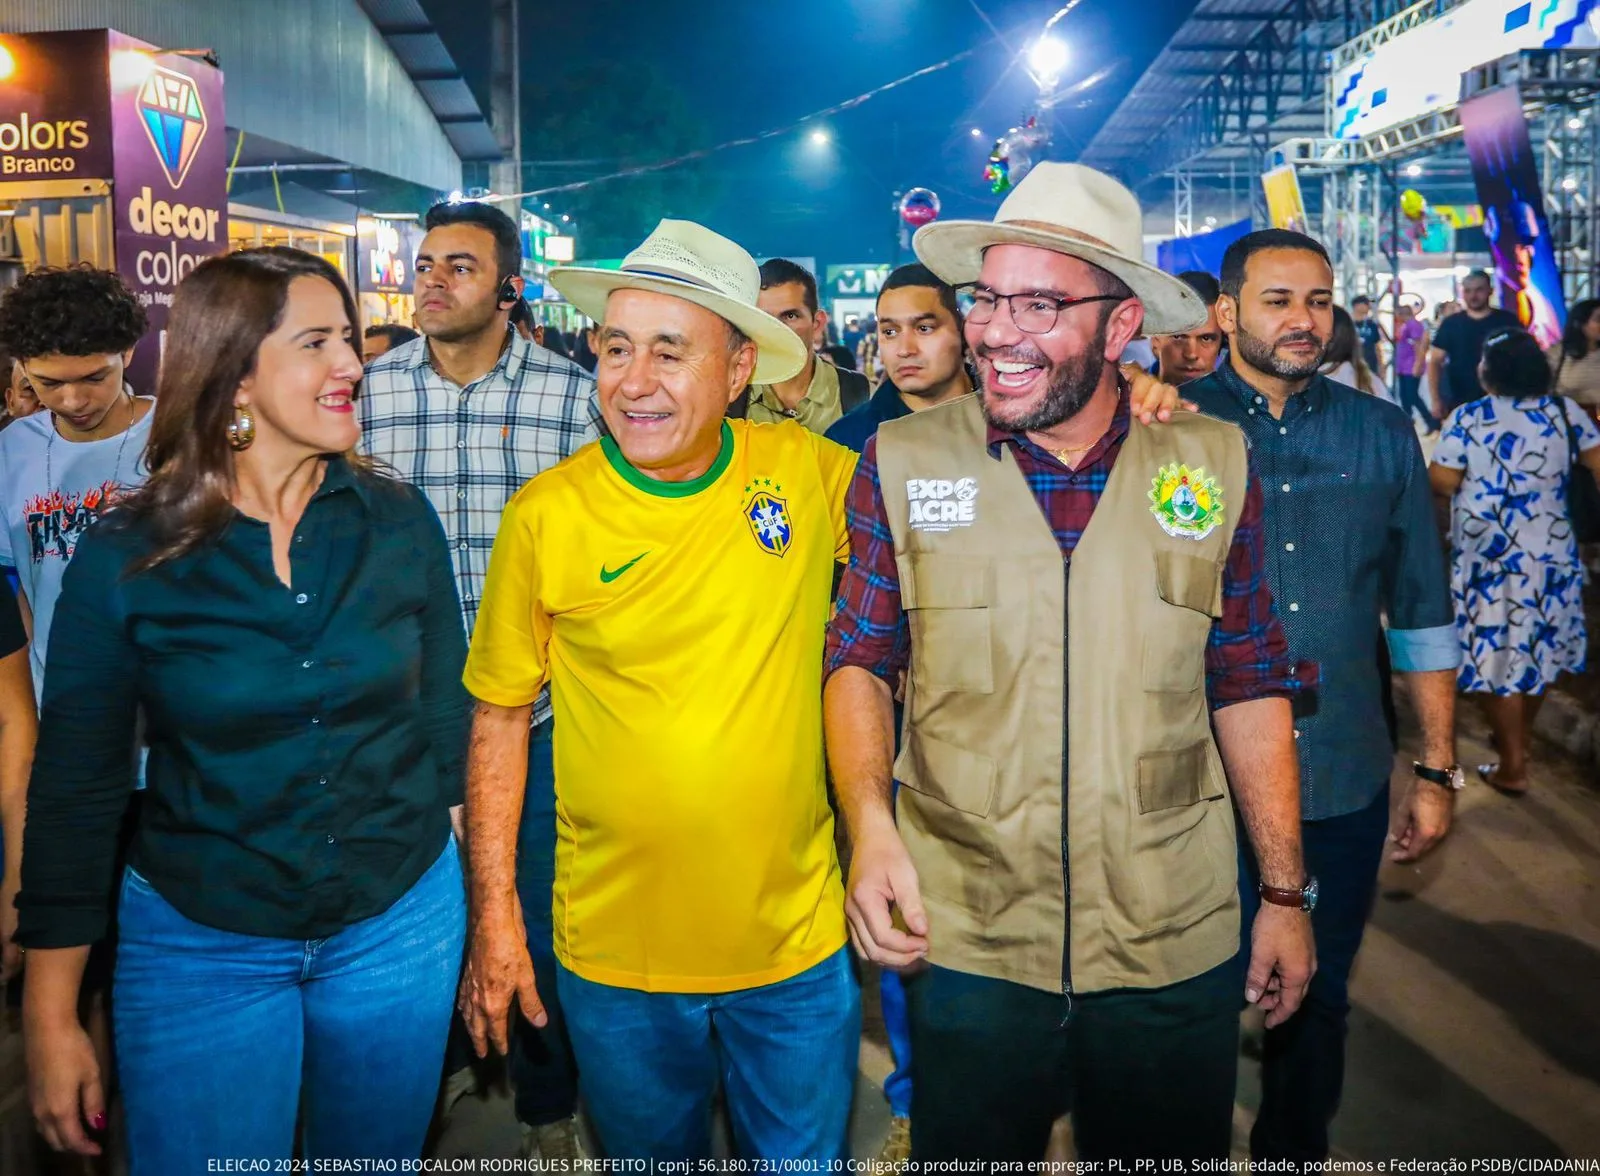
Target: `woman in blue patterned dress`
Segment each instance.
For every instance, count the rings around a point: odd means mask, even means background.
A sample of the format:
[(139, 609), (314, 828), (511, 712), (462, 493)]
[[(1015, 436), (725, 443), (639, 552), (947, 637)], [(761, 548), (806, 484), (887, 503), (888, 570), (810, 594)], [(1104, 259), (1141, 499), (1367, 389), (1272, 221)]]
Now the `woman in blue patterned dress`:
[(1584, 465), (1600, 474), (1600, 431), (1580, 406), (1552, 393), (1550, 367), (1533, 337), (1520, 331), (1494, 336), (1486, 343), (1478, 376), (1489, 395), (1458, 407), (1447, 419), (1429, 471), (1434, 492), (1452, 498), (1452, 587), (1464, 657), (1458, 680), (1461, 691), (1483, 695), (1501, 762), (1480, 767), (1484, 780), (1504, 793), (1519, 795), (1527, 790), (1527, 761), (1532, 725), (1545, 691), (1561, 672), (1584, 669), (1587, 642), (1582, 604), (1583, 571), (1568, 515), (1567, 494), (1572, 458), (1569, 423)]

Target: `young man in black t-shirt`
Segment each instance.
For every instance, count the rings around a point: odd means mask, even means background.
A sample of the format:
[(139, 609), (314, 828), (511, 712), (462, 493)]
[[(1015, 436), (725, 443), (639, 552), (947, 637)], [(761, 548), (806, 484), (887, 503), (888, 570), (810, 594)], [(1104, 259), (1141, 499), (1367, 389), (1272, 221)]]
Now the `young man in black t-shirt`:
[(1502, 331), (1523, 329), (1515, 315), (1490, 305), (1492, 282), (1485, 270), (1473, 270), (1462, 282), (1461, 291), (1464, 310), (1445, 318), (1434, 334), (1428, 357), (1427, 368), (1434, 415), (1441, 420), (1453, 409), (1484, 394), (1477, 373), (1485, 341)]
[(1381, 324), (1372, 314), (1371, 301), (1366, 295), (1357, 295), (1351, 300), (1350, 311), (1366, 365), (1376, 375), (1382, 378), (1383, 370), (1378, 349), (1381, 341), (1388, 341), (1388, 336)]

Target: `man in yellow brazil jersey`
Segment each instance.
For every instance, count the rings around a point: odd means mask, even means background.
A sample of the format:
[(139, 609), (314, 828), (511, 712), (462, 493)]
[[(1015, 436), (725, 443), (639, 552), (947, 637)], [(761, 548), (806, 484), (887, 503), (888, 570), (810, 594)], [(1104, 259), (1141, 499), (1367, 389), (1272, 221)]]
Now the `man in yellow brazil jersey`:
[[(532, 480), (505, 508), (464, 678), (477, 703), (469, 764), (470, 948), (460, 1005), (476, 1042), (503, 1049), (511, 1001), (537, 1025), (543, 1016), (514, 893), (514, 848), (526, 768), (529, 707), (548, 682), (557, 719), (554, 750), (559, 835), (553, 917), (557, 975), (536, 978), (559, 989), (577, 1059), (584, 1102), (609, 1157), (669, 1160), (710, 1156), (710, 1103), (720, 1078), (739, 1152), (744, 1158), (842, 1160), (859, 1046), (860, 999), (845, 945), (844, 899), (824, 778), (821, 710), (822, 656), (833, 564), (849, 555), (844, 503), (856, 455), (793, 423), (755, 424), (722, 416), (746, 385), (784, 382), (806, 363), (805, 343), (757, 306), (759, 271), (744, 249), (698, 225), (668, 219), (614, 271), (558, 267), (552, 283), (599, 326), (598, 397), (609, 435)], [(1169, 411), (1176, 394), (1151, 388), (1150, 400)]]

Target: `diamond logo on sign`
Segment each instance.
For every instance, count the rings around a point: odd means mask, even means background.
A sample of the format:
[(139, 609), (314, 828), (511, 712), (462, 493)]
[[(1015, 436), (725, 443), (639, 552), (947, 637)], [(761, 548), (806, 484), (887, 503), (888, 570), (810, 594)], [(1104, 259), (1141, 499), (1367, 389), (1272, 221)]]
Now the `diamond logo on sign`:
[(137, 102), (140, 118), (170, 184), (175, 188), (181, 187), (206, 133), (208, 122), (196, 85), (190, 78), (162, 67), (154, 67), (138, 92)]

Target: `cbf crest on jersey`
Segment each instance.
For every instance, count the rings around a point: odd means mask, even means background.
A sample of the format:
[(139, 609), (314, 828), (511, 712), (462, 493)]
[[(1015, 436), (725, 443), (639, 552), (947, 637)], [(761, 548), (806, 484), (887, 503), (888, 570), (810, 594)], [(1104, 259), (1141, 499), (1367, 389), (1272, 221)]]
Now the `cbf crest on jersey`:
[(785, 500), (778, 496), (783, 488), (770, 479), (756, 478), (745, 488), (746, 502), (743, 512), (755, 540), (767, 553), (780, 557), (785, 555), (792, 541), (793, 529)]

